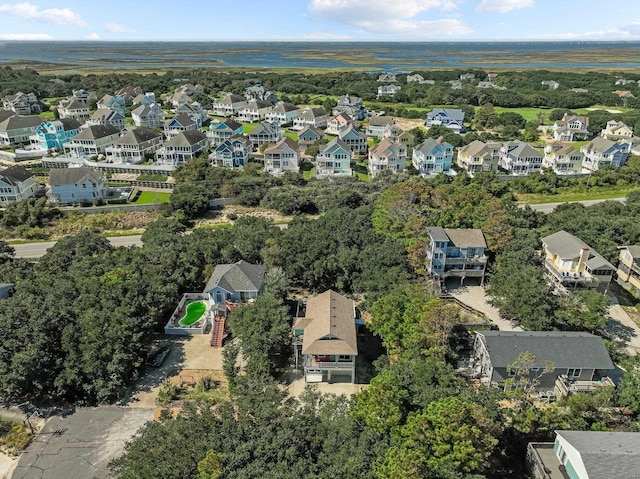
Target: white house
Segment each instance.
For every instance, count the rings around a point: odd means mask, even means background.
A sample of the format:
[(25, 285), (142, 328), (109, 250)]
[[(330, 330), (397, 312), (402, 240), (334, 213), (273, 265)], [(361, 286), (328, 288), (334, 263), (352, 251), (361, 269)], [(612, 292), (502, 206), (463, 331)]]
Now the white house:
[(166, 142), (161, 150), (158, 151), (158, 157), (164, 164), (175, 165), (184, 163), (192, 159), (200, 153), (206, 150), (208, 144), (206, 135), (202, 132), (198, 130), (191, 130), (187, 131), (183, 131)]
[(265, 120), (271, 123), (278, 123), (280, 126), (292, 124), (300, 115), (300, 108), (293, 104), (285, 102), (279, 101), (270, 109), (272, 110), (265, 115)]
[(304, 129), (307, 126), (313, 126), (317, 128), (326, 128), (328, 119), (328, 115), (324, 108), (319, 107), (319, 108), (306, 107), (294, 121), (293, 125), (293, 129), (300, 130)]
[(137, 128), (129, 131), (115, 141), (112, 146), (108, 146), (105, 150), (108, 162), (119, 163), (141, 163), (149, 159), (153, 159), (157, 151), (161, 148), (164, 138), (163, 134), (151, 129), (145, 128)]
[(34, 196), (40, 190), (40, 186), (36, 181), (36, 176), (21, 166), (13, 166), (0, 171), (0, 206), (6, 206), (12, 202), (18, 202)]
[(338, 138), (335, 138), (327, 144), (321, 146), (318, 154), (316, 157), (316, 177), (321, 178), (333, 176), (352, 176), (351, 162), (354, 155), (348, 145)]
[(164, 112), (158, 104), (153, 103), (151, 104), (142, 104), (132, 111), (132, 118), (135, 125), (139, 127), (152, 128), (162, 128), (164, 121)]
[(69, 99), (61, 100), (58, 106), (58, 112), (61, 119), (68, 118), (74, 119), (80, 121), (87, 121), (90, 117), (90, 113), (85, 101), (72, 96)]
[(534, 172), (541, 172), (543, 155), (527, 143), (518, 140), (504, 143), (501, 149), (500, 154), (499, 166), (507, 171), (510, 175), (527, 175)]
[(246, 136), (239, 134), (231, 137), (216, 146), (213, 152), (209, 156), (212, 166), (219, 166), (227, 168), (241, 168), (252, 158), (253, 146), (251, 142)]
[(242, 96), (238, 95), (229, 93), (227, 94), (221, 99), (217, 101), (213, 102), (213, 110), (215, 115), (227, 117), (233, 116), (238, 114), (242, 108), (246, 107), (248, 101)]
[(604, 165), (609, 165), (617, 167), (623, 166), (629, 156), (630, 150), (630, 142), (626, 140), (613, 141), (602, 137), (596, 137), (587, 144), (581, 147), (580, 150), (584, 155), (584, 159), (582, 165), (584, 174), (597, 170)]
[(110, 109), (102, 108), (97, 109), (86, 122), (87, 125), (110, 125), (122, 131), (125, 127), (125, 118), (122, 114), (117, 111)]
[(584, 158), (584, 154), (571, 145), (560, 142), (555, 142), (547, 145), (544, 151), (544, 157), (542, 163), (542, 168), (550, 168), (558, 175), (581, 173), (582, 169), (582, 165)]
[(384, 170), (390, 170), (394, 172), (402, 172), (406, 170), (407, 162), (407, 147), (403, 144), (391, 141), (385, 137), (381, 142), (376, 145), (369, 150), (368, 170), (373, 178), (380, 172)]
[(265, 119), (267, 114), (272, 111), (273, 105), (271, 102), (262, 100), (257, 100), (249, 100), (246, 106), (241, 109), (237, 117), (238, 121), (244, 123), (252, 123), (261, 121)]
[(85, 201), (92, 203), (97, 200), (105, 200), (107, 188), (105, 179), (96, 170), (86, 167), (77, 167), (75, 168), (55, 168), (50, 170), (49, 179), (50, 188), (47, 194), (50, 200), (55, 203), (62, 204), (74, 204)]
[(279, 176), (286, 172), (293, 172), (297, 173), (299, 170), (299, 144), (287, 136), (273, 145), (265, 149), (264, 154), (264, 172), (268, 173), (275, 176)]
[(81, 129), (79, 133), (72, 138), (69, 142), (64, 145), (64, 150), (73, 156), (78, 157), (87, 157), (100, 154), (104, 154), (107, 147), (112, 145), (117, 141), (120, 136), (120, 131), (116, 128), (110, 125), (93, 125)]

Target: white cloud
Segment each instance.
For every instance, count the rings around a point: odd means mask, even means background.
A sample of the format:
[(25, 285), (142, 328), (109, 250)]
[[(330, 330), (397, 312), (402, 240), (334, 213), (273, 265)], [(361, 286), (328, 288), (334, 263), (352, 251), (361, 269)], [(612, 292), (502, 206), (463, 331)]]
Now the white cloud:
[(95, 32), (93, 32), (91, 33), (84, 38), (87, 40), (100, 40), (101, 38), (99, 34)]
[(10, 34), (0, 34), (0, 40), (52, 40), (53, 38), (51, 35), (38, 33), (34, 34), (26, 33), (20, 33), (14, 34), (8, 33)]
[(349, 35), (343, 34), (338, 34), (326, 32), (314, 32), (303, 35), (303, 38), (307, 40), (322, 41), (332, 41), (347, 40), (351, 38)]
[(482, 0), (482, 1), (475, 10), (479, 12), (491, 12), (506, 13), (513, 10), (525, 8), (529, 8), (535, 6), (535, 0)]
[[(312, 0), (309, 6), (310, 13), (316, 16), (347, 25), (360, 27), (355, 33), (372, 33), (399, 36), (411, 36), (411, 38), (434, 38), (444, 36), (466, 35), (472, 31), (460, 20), (453, 18), (439, 18), (442, 12), (449, 12), (456, 9), (455, 0)], [(423, 18), (426, 11), (432, 11), (433, 17)]]
[(640, 22), (632, 22), (628, 24), (606, 30), (582, 32), (566, 32), (554, 34), (554, 33), (544, 35), (536, 37), (535, 39), (550, 40), (594, 40), (594, 39), (603, 41), (612, 40), (635, 40), (640, 39)]
[(0, 5), (0, 12), (4, 12), (14, 17), (24, 20), (37, 20), (58, 25), (67, 25), (86, 29), (88, 25), (79, 15), (68, 8), (61, 9), (55, 8), (40, 10), (38, 6), (27, 2), (23, 3), (9, 4), (4, 4)]
[(109, 22), (105, 24), (105, 29), (110, 32), (113, 33), (132, 33), (135, 31), (127, 27), (122, 24), (111, 22)]

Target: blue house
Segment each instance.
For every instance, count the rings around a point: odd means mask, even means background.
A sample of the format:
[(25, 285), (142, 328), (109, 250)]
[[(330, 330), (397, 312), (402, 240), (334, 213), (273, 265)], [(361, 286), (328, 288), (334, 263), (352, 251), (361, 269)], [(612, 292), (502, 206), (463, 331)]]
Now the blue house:
[(126, 116), (126, 105), (125, 98), (118, 95), (114, 96), (106, 94), (97, 103), (97, 109), (109, 109), (115, 111), (119, 113), (124, 117)]
[(412, 163), (415, 169), (424, 177), (435, 175), (443, 172), (447, 172), (451, 169), (453, 153), (453, 146), (446, 142), (439, 142), (432, 138), (429, 138), (422, 143), (418, 145), (413, 149), (412, 158)]
[(464, 131), (463, 121), (465, 116), (463, 111), (459, 109), (448, 109), (441, 108), (435, 109), (428, 113), (426, 121), (426, 128), (428, 129), (432, 126), (441, 125), (446, 127), (457, 133), (465, 132)]
[(228, 119), (223, 122), (212, 121), (210, 125), (207, 134), (208, 139), (211, 146), (216, 146), (235, 135), (241, 135), (243, 132), (243, 126), (234, 120)]
[(426, 259), (426, 269), (429, 274), (442, 281), (449, 277), (458, 277), (463, 283), (465, 278), (480, 278), (480, 284), (483, 284), (487, 261), (485, 253), (487, 246), (483, 232), (479, 229), (453, 229), (437, 227), (428, 227), (429, 243)]
[(253, 146), (250, 140), (245, 135), (236, 135), (226, 140), (215, 148), (215, 149), (209, 156), (212, 166), (220, 166), (230, 168), (242, 168), (248, 162), (252, 155), (253, 150)]
[(41, 150), (50, 150), (55, 149), (60, 150), (64, 149), (63, 145), (69, 142), (79, 131), (81, 126), (79, 121), (71, 118), (58, 119), (60, 120), (46, 121), (36, 128), (34, 139), (39, 145)]
[(234, 303), (247, 303), (250, 299), (254, 299), (263, 293), (264, 285), (264, 277), (266, 269), (265, 265), (255, 265), (241, 260), (233, 264), (220, 264), (216, 266), (212, 275), (206, 285), (204, 292), (209, 295), (211, 301), (216, 304), (223, 304), (227, 301)]

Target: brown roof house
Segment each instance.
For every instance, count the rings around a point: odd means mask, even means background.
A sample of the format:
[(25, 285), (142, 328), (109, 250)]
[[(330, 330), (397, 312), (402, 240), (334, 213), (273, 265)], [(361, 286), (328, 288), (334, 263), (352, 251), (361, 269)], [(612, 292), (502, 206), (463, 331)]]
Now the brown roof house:
[(328, 290), (321, 294), (308, 300), (306, 306), (305, 316), (297, 319), (293, 326), (294, 338), (294, 347), (297, 367), (303, 368), (306, 382), (331, 382), (338, 376), (348, 376), (351, 383), (355, 383), (356, 363), (356, 356), (358, 355), (356, 325), (356, 312), (354, 302), (332, 290)]

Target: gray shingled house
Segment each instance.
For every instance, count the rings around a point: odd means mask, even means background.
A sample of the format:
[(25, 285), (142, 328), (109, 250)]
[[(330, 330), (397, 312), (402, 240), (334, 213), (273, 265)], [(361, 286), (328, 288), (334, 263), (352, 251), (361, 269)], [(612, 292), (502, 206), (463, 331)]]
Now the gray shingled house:
[(255, 265), (242, 260), (232, 264), (221, 264), (217, 265), (204, 290), (204, 293), (208, 294), (212, 302), (218, 304), (223, 304), (227, 301), (234, 303), (246, 303), (251, 299), (255, 299), (263, 292), (264, 286), (264, 277), (266, 269), (264, 265)]
[[(538, 378), (537, 391), (552, 391), (558, 387), (562, 389), (555, 394), (566, 395), (580, 387), (586, 391), (597, 387), (598, 383), (611, 385), (607, 375), (615, 369), (602, 338), (585, 332), (571, 332), (549, 331), (538, 332), (530, 331), (482, 331), (476, 333), (473, 350), (473, 357), (479, 363), (481, 379), (485, 382), (494, 385), (498, 385), (516, 374), (508, 370), (522, 352), (532, 353), (536, 359), (531, 369), (531, 376)], [(554, 365), (553, 372), (543, 373), (548, 360)], [(560, 377), (565, 388), (556, 381)]]
[(557, 429), (555, 443), (529, 443), (527, 453), (527, 461), (532, 472), (532, 477), (536, 479), (570, 478), (575, 479), (606, 479), (617, 478), (622, 479), (638, 477), (640, 469), (640, 433), (632, 432), (567, 431)]

